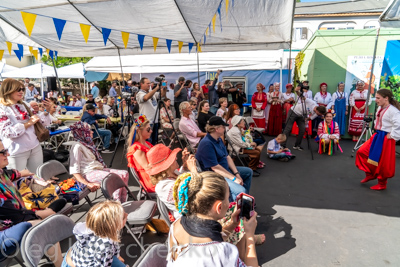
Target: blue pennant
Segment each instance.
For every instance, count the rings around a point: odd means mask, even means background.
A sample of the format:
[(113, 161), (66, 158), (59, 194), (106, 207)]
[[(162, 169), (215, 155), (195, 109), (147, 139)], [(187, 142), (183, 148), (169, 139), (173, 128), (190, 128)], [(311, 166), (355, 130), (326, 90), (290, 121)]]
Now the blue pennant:
[(22, 44), (17, 44), (18, 48), (18, 50), (20, 51), (20, 55), (22, 59), (23, 57), (24, 49)]
[(38, 48), (40, 55), (41, 58), (43, 54), (43, 49), (42, 48)]
[(204, 35), (204, 39), (203, 44), (207, 43), (206, 42), (206, 35)]
[(53, 18), (54, 25), (57, 33), (58, 39), (61, 40), (61, 38), (65, 24), (66, 24), (66, 20), (59, 19), (55, 18)]
[(167, 39), (166, 42), (166, 43), (169, 53), (171, 52), (171, 46), (172, 40)]
[(13, 50), (17, 57), (18, 57), (18, 58), (20, 62), (22, 57), (20, 51), (18, 50)]
[(106, 46), (107, 41), (109, 36), (111, 32), (111, 29), (103, 28), (102, 27), (102, 31), (104, 44)]
[(55, 55), (55, 59), (57, 59), (58, 55), (58, 51), (54, 51)]
[(221, 12), (221, 4), (223, 3), (220, 3), (220, 4), (217, 11), (219, 15), (220, 24), (221, 30), (222, 33), (222, 27)]
[(49, 50), (49, 55), (52, 60), (54, 60), (54, 57), (53, 50)]
[(189, 53), (190, 55), (193, 45), (195, 44), (193, 43), (188, 43)]
[(146, 35), (138, 35), (138, 40), (141, 50), (143, 49), (143, 44), (145, 36)]

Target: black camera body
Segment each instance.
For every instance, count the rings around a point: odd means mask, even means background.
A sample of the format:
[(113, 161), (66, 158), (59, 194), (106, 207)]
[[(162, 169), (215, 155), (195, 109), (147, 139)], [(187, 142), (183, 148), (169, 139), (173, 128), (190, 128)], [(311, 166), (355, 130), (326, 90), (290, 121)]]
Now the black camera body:
[(296, 80), (297, 86), (301, 87), (300, 88), (300, 92), (303, 93), (304, 93), (304, 89), (307, 90), (309, 90), (309, 86), (308, 85), (306, 86), (302, 84), (304, 83), (300, 82), (302, 81)]
[(365, 116), (363, 120), (368, 123), (372, 122), (373, 118), (372, 117), (367, 115), (368, 116)]
[(52, 125), (45, 127), (51, 132), (53, 132), (57, 130), (59, 126), (57, 125), (59, 124), (50, 124)]
[(156, 81), (154, 82), (162, 83), (165, 79), (165, 77), (159, 76), (157, 78), (156, 76), (154, 80)]

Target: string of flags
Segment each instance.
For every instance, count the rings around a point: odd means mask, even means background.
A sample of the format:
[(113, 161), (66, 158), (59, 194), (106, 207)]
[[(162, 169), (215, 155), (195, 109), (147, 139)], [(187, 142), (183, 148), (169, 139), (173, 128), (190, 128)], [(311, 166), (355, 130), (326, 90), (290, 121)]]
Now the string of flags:
[[(230, 3), (232, 7), (234, 7), (234, 0), (221, 0), (221, 1), (217, 9), (203, 35), (199, 42), (195, 43), (188, 43), (189, 54), (196, 43), (196, 52), (202, 52), (201, 45), (206, 45), (207, 35), (211, 37), (211, 29), (215, 35), (216, 20), (218, 14), (220, 25), (220, 29), (222, 33), (222, 21), (221, 10), (223, 1), (225, 1), (225, 6), (226, 18), (228, 15)], [(57, 18), (51, 18), (53, 22), (57, 36), (59, 41), (61, 41), (63, 31), (67, 22), (75, 23), (80, 25), (82, 35), (86, 43), (89, 41), (91, 25), (84, 24)], [(20, 12), (29, 37), (31, 37), (33, 29), (34, 28), (37, 16), (49, 17), (47, 16), (39, 15), (22, 11)], [(20, 44), (17, 44), (18, 49), (12, 49), (13, 43), (6, 41), (7, 48), (10, 55), (11, 55), (13, 51), (20, 61), (23, 57), (24, 53), (24, 46)], [(103, 36), (104, 45), (106, 46), (109, 37), (112, 31), (116, 31), (111, 29), (103, 27), (99, 27)], [(39, 47), (37, 49), (33, 49), (33, 47), (29, 46), (29, 51), (38, 61), (43, 55), (43, 48)], [(127, 48), (131, 33), (122, 31), (121, 31), (121, 36), (125, 49)], [(132, 33), (137, 36), (137, 39), (141, 50), (143, 50), (143, 46), (146, 35)], [(47, 55), (53, 59), (57, 59), (58, 51), (46, 49)], [(160, 38), (156, 37), (152, 37), (154, 51), (156, 51)], [(169, 53), (170, 53), (173, 40), (169, 39), (165, 39), (166, 45)], [(184, 42), (182, 41), (177, 41), (179, 53), (181, 53)], [(1, 61), (4, 54), (4, 50), (0, 50), (0, 59)]]

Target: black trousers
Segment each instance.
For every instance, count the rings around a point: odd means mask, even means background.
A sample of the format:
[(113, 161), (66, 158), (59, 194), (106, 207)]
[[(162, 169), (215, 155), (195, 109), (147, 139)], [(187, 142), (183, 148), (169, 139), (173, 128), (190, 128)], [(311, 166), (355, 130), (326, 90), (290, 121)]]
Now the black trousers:
[[(290, 110), (287, 116), (286, 125), (283, 133), (285, 134), (287, 138), (290, 136), (294, 122), (296, 122), (299, 129), (299, 131), (298, 135), (296, 139), (295, 146), (300, 146), (305, 132), (305, 120), (303, 116), (300, 116), (293, 112), (295, 111), (291, 110)], [(281, 144), (286, 146), (286, 142), (283, 144)]]
[(179, 105), (183, 102), (174, 102), (174, 105), (176, 113), (176, 118), (180, 119), (181, 117), (181, 115), (179, 109)]

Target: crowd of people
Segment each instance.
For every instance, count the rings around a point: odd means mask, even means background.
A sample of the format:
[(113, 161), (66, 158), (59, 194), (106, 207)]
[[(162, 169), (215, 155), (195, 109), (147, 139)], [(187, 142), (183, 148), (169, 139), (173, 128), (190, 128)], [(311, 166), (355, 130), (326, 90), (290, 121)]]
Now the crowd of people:
[[(242, 83), (233, 84), (229, 81), (218, 82), (219, 69), (214, 80), (206, 80), (202, 86), (180, 76), (176, 84), (165, 81), (155, 83), (144, 77), (138, 83), (130, 81), (119, 89), (114, 81), (107, 95), (102, 98), (96, 83), (91, 83), (91, 91), (86, 98), (77, 93), (71, 99), (55, 94), (39, 102), (37, 89), (10, 78), (3, 81), (0, 90), (0, 177), (0, 241), (12, 236), (15, 242), (3, 242), (0, 260), (13, 253), (27, 230), (41, 220), (61, 210), (67, 203), (62, 197), (41, 210), (28, 210), (15, 182), (22, 177), (32, 176), (43, 161), (43, 152), (34, 125), (41, 122), (45, 126), (63, 123), (57, 118), (63, 103), (82, 108), (81, 119), (69, 127), (74, 140), (69, 152), (69, 172), (79, 186), (94, 192), (100, 189), (102, 180), (110, 173), (117, 174), (127, 185), (129, 177), (127, 170), (108, 169), (100, 153), (111, 153), (111, 141), (118, 145), (120, 135), (125, 138), (127, 167), (135, 169), (142, 189), (149, 193), (154, 193), (168, 209), (171, 225), (168, 237), (168, 266), (184, 266), (196, 260), (198, 266), (259, 266), (255, 246), (265, 243), (265, 235), (256, 235), (257, 214), (254, 210), (247, 216), (241, 216), (240, 198), (251, 194), (252, 180), (266, 164), (261, 161), (263, 152), (272, 160), (287, 162), (296, 158), (286, 144), (291, 133), (297, 133), (293, 150), (302, 150), (301, 144), (304, 134), (314, 131), (319, 143), (319, 153), (333, 154), (346, 128), (346, 115), (350, 116), (349, 133), (356, 137), (359, 132), (364, 110), (370, 103), (366, 103), (367, 94), (362, 81), (357, 82), (357, 88), (349, 96), (344, 90), (345, 84), (339, 83), (336, 92), (331, 95), (327, 90), (327, 84), (321, 83), (319, 92), (313, 97), (306, 81), (302, 86), (286, 85), (286, 92), (281, 92), (280, 83), (269, 84), (268, 93), (263, 83), (258, 83), (251, 99), (251, 115), (253, 123), (248, 123), (243, 114), (247, 99)], [(121, 204), (127, 199), (126, 189), (115, 191), (112, 200), (96, 203), (86, 215), (86, 221), (76, 224), (74, 231), (77, 241), (65, 255), (64, 259), (59, 257), (52, 259), (56, 266), (86, 266), (89, 262), (96, 266), (125, 266), (120, 256), (119, 233), (125, 224), (127, 216)], [(367, 174), (361, 184), (377, 178), (379, 184), (370, 188), (376, 190), (386, 189), (387, 179), (394, 176), (395, 161), (394, 142), (400, 139), (400, 116), (399, 105), (390, 90), (382, 89), (376, 93), (377, 113), (375, 125), (376, 132), (357, 152), (356, 166)], [(131, 118), (129, 134), (121, 124), (110, 120), (116, 117)], [(243, 155), (247, 157), (244, 166), (237, 166)], [(53, 255), (61, 255), (60, 247), (56, 244)], [(267, 143), (263, 134), (275, 137)], [(102, 147), (94, 142), (96, 137), (101, 140)], [(98, 254), (90, 253), (97, 246)], [(263, 133), (258, 132), (255, 128), (263, 128)], [(178, 152), (182, 155), (178, 166)]]

